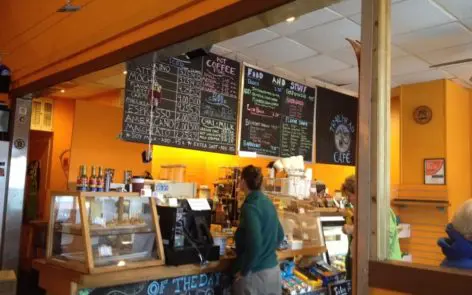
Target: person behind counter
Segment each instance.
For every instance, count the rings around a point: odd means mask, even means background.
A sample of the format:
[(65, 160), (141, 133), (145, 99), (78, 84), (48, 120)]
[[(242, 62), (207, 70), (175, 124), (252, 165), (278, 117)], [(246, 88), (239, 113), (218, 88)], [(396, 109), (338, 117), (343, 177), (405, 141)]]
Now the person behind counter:
[(263, 181), (263, 177), (260, 169), (251, 165), (243, 169), (241, 175), (241, 190), (245, 192), (246, 198), (241, 209), (240, 224), (235, 234), (236, 252), (237, 256), (234, 267), (236, 272), (233, 288), (234, 294), (281, 294), (281, 279), (276, 252), (277, 249), (284, 238), (284, 233), (278, 218), (276, 210), (270, 199), (260, 191), (261, 186)]
[[(347, 196), (348, 204), (346, 207), (346, 223), (343, 227), (343, 232), (349, 236), (349, 247), (345, 262), (347, 279), (352, 279), (352, 259), (351, 248), (352, 242), (355, 237), (354, 228), (354, 205), (357, 199), (357, 183), (356, 176), (353, 175), (346, 178), (342, 186), (341, 190), (344, 195)], [(398, 228), (397, 219), (394, 212), (390, 207), (389, 226), (388, 260), (401, 260), (401, 252), (398, 234)]]
[(449, 238), (442, 238), (438, 240), (438, 244), (445, 256), (445, 259), (440, 266), (464, 269), (472, 269), (472, 200), (468, 200), (462, 205), (454, 216), (451, 223), (447, 225), (446, 232)]

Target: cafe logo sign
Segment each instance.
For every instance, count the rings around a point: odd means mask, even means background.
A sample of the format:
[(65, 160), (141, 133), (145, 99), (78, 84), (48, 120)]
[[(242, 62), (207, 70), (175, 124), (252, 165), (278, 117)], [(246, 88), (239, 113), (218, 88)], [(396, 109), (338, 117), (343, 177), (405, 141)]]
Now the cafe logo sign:
[(347, 117), (342, 114), (338, 114), (330, 121), (330, 131), (333, 135), (335, 150), (333, 154), (333, 161), (338, 164), (353, 164), (354, 158), (351, 152), (351, 145), (353, 141), (353, 137), (355, 136), (355, 127), (352, 121)]

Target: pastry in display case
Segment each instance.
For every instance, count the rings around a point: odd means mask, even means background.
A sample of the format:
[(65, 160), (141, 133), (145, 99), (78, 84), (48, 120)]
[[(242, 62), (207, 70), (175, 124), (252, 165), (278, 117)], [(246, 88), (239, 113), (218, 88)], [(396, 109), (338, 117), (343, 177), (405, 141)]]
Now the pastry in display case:
[(86, 273), (93, 273), (111, 271), (123, 268), (137, 268), (164, 264), (164, 255), (155, 200), (149, 197), (141, 197), (136, 193), (112, 192), (101, 193), (97, 192), (56, 192), (51, 194), (51, 209), (46, 257), (48, 262)]

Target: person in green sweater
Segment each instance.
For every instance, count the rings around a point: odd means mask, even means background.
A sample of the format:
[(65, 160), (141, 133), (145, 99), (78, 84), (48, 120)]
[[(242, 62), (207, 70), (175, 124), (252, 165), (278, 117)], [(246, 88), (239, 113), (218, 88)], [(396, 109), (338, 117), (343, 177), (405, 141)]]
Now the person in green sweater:
[(284, 238), (284, 233), (275, 208), (271, 200), (260, 190), (263, 181), (263, 177), (260, 169), (251, 165), (243, 169), (241, 175), (241, 188), (247, 196), (241, 209), (240, 223), (235, 235), (236, 251), (237, 257), (234, 266), (235, 277), (233, 287), (233, 294), (281, 295), (281, 277), (276, 252), (280, 244)]
[[(389, 236), (388, 247), (388, 260), (402, 260), (402, 255), (399, 240), (397, 218), (393, 210), (390, 207), (389, 214), (389, 227), (388, 232)], [(343, 227), (343, 231), (349, 238), (349, 246), (345, 261), (347, 279), (352, 279), (352, 260), (351, 245), (355, 237), (353, 216), (349, 214), (346, 217), (346, 223)], [(342, 193), (347, 197), (348, 201), (346, 208), (346, 213), (349, 210), (354, 210), (354, 205), (357, 201), (357, 180), (355, 175), (352, 175), (346, 178), (341, 188)]]

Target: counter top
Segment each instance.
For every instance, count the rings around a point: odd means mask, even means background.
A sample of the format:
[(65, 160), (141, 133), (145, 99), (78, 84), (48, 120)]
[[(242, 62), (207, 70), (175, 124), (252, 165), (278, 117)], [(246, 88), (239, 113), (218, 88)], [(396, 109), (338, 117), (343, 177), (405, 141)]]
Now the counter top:
[[(234, 257), (224, 257), (218, 261), (209, 263), (206, 267), (201, 267), (197, 265), (165, 266), (167, 265), (140, 268), (136, 269), (125, 269), (121, 271), (104, 273), (86, 274), (71, 270), (47, 263), (44, 259), (35, 260), (32, 267), (40, 272), (40, 286), (49, 291), (49, 288), (54, 288), (66, 282), (81, 286), (87, 288), (93, 288), (128, 284), (138, 282), (185, 276), (202, 273), (217, 272), (228, 270)], [(286, 250), (278, 252), (278, 258), (281, 260), (297, 256), (311, 255), (316, 256), (326, 251), (325, 246), (308, 247), (298, 250)]]

